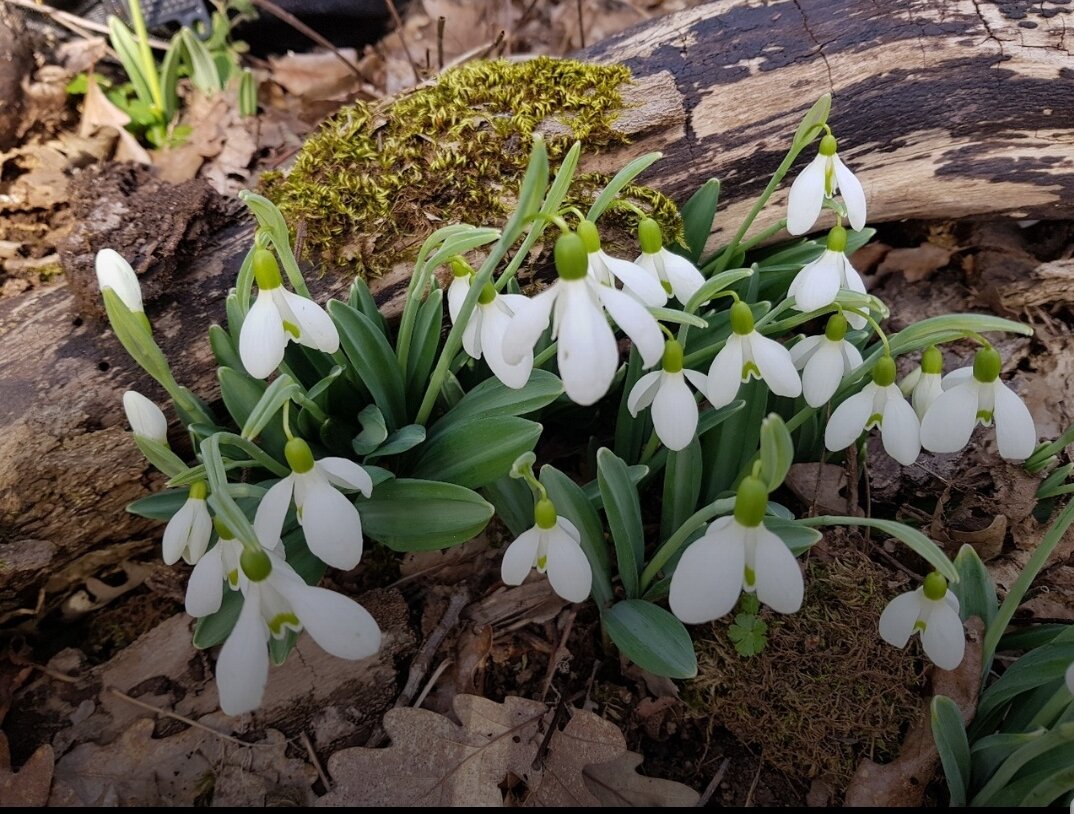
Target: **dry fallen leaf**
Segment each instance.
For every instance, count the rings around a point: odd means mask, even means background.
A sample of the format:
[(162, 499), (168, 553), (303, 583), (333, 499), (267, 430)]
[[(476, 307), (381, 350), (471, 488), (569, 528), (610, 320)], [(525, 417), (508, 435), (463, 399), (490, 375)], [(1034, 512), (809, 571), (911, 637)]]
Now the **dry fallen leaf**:
[(49, 797), (49, 791), (52, 784), (54, 765), (54, 757), (52, 747), (46, 744), (36, 750), (18, 772), (11, 772), (9, 747), (6, 736), (0, 733), (0, 807), (44, 807)]
[(79, 127), (79, 135), (84, 138), (89, 138), (99, 127), (111, 127), (118, 132), (120, 141), (114, 158), (118, 161), (130, 161), (149, 165), (151, 161), (147, 152), (125, 128), (131, 119), (128, 115), (107, 99), (97, 83), (94, 76), (90, 73), (87, 83), (87, 90), (85, 94), (81, 121)]
[(334, 783), (333, 791), (317, 802), (321, 806), (503, 806), (503, 785), (510, 776), (525, 784), (521, 795), (526, 806), (623, 804), (624, 799), (645, 799), (648, 805), (694, 804), (698, 795), (682, 784), (645, 778), (634, 771), (641, 758), (626, 751), (625, 738), (615, 725), (591, 713), (574, 709), (565, 728), (548, 733), (556, 723), (556, 709), (528, 699), (509, 697), (502, 704), (477, 696), (459, 695), (453, 705), (460, 724), (425, 709), (395, 708), (385, 715), (383, 727), (392, 740), (386, 749), (351, 748), (335, 753), (327, 764)]
[[(305, 53), (290, 53), (269, 59), (271, 80), (281, 86), (287, 93), (313, 100), (321, 100), (338, 98), (364, 84), (364, 78), (356, 75), (336, 54), (322, 49)], [(352, 48), (343, 48), (339, 52), (352, 64), (357, 62), (357, 52)]]
[(908, 283), (919, 282), (926, 279), (936, 271), (949, 263), (952, 254), (952, 250), (926, 242), (916, 247), (891, 249), (880, 263), (877, 270), (878, 275), (884, 276), (895, 273), (901, 273)]

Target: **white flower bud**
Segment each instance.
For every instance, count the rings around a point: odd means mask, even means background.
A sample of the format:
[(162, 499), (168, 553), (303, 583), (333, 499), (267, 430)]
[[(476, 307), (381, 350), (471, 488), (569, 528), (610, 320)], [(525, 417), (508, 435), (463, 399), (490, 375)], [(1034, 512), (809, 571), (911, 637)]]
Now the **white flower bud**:
[(133, 433), (137, 436), (163, 444), (167, 445), (167, 418), (156, 404), (136, 391), (130, 390), (124, 393), (123, 403), (127, 418)]
[(128, 262), (114, 250), (106, 248), (99, 251), (96, 256), (95, 265), (98, 284), (101, 291), (111, 288), (131, 312), (144, 312), (141, 291), (137, 276)]

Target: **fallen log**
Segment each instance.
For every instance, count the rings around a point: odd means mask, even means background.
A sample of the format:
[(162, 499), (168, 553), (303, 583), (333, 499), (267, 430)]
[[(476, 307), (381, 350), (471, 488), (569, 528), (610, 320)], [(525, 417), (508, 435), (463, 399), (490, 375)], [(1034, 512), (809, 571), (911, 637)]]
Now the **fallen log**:
[[(841, 140), (841, 153), (865, 184), (871, 222), (916, 218), (1074, 218), (1074, 62), (1064, 38), (1067, 5), (967, 0), (897, 0), (751, 3), (721, 0), (639, 26), (582, 53), (587, 59), (628, 64), (639, 81), (632, 96), (639, 104), (624, 112), (614, 126), (631, 134), (631, 144), (589, 159), (585, 170), (617, 169), (635, 155), (658, 148), (666, 155), (643, 180), (680, 201), (706, 177), (720, 177), (724, 185), (714, 241), (735, 227), (780, 160), (800, 116), (820, 94), (831, 91), (836, 99), (831, 124)], [(69, 587), (97, 570), (154, 545), (160, 526), (124, 514), (125, 503), (160, 485), (128, 437), (119, 398), (131, 386), (159, 400), (163, 395), (128, 359), (110, 332), (78, 306), (70, 284), (0, 300), (0, 469), (0, 621), (34, 616)], [(213, 235), (195, 234), (173, 251), (199, 249), (197, 256), (136, 258), (141, 269), (167, 265), (167, 276), (147, 310), (179, 380), (210, 401), (216, 394), (215, 373), (204, 331), (223, 316), (223, 300), (252, 237), (250, 223), (231, 217)], [(105, 239), (99, 230), (72, 247), (64, 258), (71, 281), (84, 280), (93, 253)], [(398, 311), (407, 271), (405, 264), (371, 284), (387, 311)], [(326, 273), (310, 282), (318, 298), (337, 295), (349, 285), (346, 277)], [(86, 215), (117, 227), (138, 214), (135, 205), (114, 207)], [(756, 227), (780, 218), (785, 193), (778, 193)], [(161, 234), (146, 234), (157, 245)]]

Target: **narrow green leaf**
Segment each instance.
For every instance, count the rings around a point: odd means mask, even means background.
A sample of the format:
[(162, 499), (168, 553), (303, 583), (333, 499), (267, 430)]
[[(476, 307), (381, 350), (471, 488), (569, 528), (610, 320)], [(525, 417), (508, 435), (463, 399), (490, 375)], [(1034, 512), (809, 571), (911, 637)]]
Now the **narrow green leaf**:
[(624, 655), (640, 667), (654, 674), (671, 678), (688, 679), (697, 675), (697, 663), (692, 641), (684, 625), (669, 612), (649, 602), (638, 599), (628, 599), (615, 605), (602, 616), (608, 635)]
[(775, 491), (783, 482), (793, 461), (794, 451), (792, 440), (784, 422), (778, 414), (772, 413), (761, 422), (760, 434), (761, 462), (761, 478), (767, 485), (769, 492)]
[(776, 517), (766, 517), (763, 522), (766, 528), (779, 536), (796, 557), (803, 553), (822, 539), (822, 534), (815, 529), (802, 525), (798, 520), (788, 520)]
[(358, 414), (358, 420), (362, 427), (361, 433), (353, 439), (352, 445), (356, 454), (366, 456), (381, 445), (388, 438), (388, 432), (383, 415), (377, 405), (368, 405)]
[(374, 487), (371, 499), (360, 499), (357, 503), (365, 535), (396, 551), (425, 551), (450, 547), (472, 539), (484, 529), (493, 514), (494, 507), (471, 490), (452, 483), (396, 478)]
[(597, 479), (616, 552), (619, 574), (628, 598), (638, 597), (640, 568), (644, 558), (644, 532), (637, 489), (631, 480), (626, 463), (607, 448), (601, 448), (597, 454)]
[(160, 83), (163, 96), (165, 121), (170, 122), (175, 118), (179, 106), (177, 89), (178, 79), (178, 72), (182, 55), (182, 45), (180, 37), (177, 33), (170, 41), (162, 62), (160, 74)]
[(356, 277), (349, 292), (348, 303), (350, 307), (363, 313), (387, 337), (389, 337), (388, 322), (378, 307), (364, 279), (360, 277)]
[(875, 528), (891, 537), (898, 539), (929, 563), (951, 582), (957, 582), (959, 577), (958, 571), (938, 546), (920, 531), (899, 522), (875, 518), (832, 516), (820, 516), (799, 520), (802, 524), (812, 526), (863, 526)]
[(696, 437), (682, 450), (668, 453), (664, 477), (661, 510), (661, 539), (666, 540), (696, 510), (701, 488), (702, 460), (700, 440)]
[(563, 393), (563, 386), (558, 377), (544, 370), (534, 370), (527, 384), (519, 389), (509, 388), (494, 377), (485, 380), (464, 395), (460, 401), (434, 424), (429, 433), (430, 439), (461, 423), (480, 418), (489, 418), (497, 416), (520, 416), (534, 412), (551, 403)]
[(983, 563), (972, 546), (966, 544), (961, 547), (954, 560), (954, 564), (959, 574), (959, 581), (951, 587), (959, 601), (960, 614), (965, 621), (974, 616), (980, 617), (987, 628), (995, 617), (998, 610), (998, 601), (995, 584)]
[(144, 73), (137, 43), (133, 34), (123, 21), (114, 16), (108, 16), (108, 23), (110, 44), (118, 57), (137, 96), (144, 104), (152, 108), (155, 103), (148, 79)]
[(367, 461), (380, 457), (400, 454), (409, 450), (424, 442), (426, 435), (426, 428), (420, 425), (412, 424), (401, 428), (390, 435), (384, 443), (371, 453), (366, 456)]
[(708, 279), (695, 293), (687, 305), (686, 311), (694, 312), (718, 293), (729, 288), (738, 282), (751, 277), (754, 273), (753, 268), (736, 268), (719, 273)]
[(699, 328), (708, 328), (708, 323), (700, 317), (675, 309), (664, 307), (656, 307), (647, 309), (657, 321), (676, 324), (688, 325)]
[(270, 383), (254, 406), (242, 427), (241, 436), (250, 440), (256, 438), (264, 427), (275, 417), (279, 414), (284, 404), (290, 401), (299, 389), (298, 385), (286, 374), (281, 374)]
[[(1019, 771), (1029, 763), (1050, 751), (1074, 742), (1074, 723), (1061, 725), (1020, 747), (1006, 759), (973, 798), (970, 804), (975, 807), (991, 805), (998, 794), (1006, 789)], [(1042, 806), (1052, 802), (1053, 798), (1035, 803)]]
[(518, 456), (534, 448), (542, 430), (541, 424), (514, 416), (498, 415), (474, 419), (456, 424), (430, 438), (421, 451), (411, 473), (416, 477), (447, 481), (472, 488), (483, 486), (507, 474)]
[(183, 505), (187, 501), (189, 489), (183, 488), (176, 488), (163, 490), (137, 500), (127, 505), (126, 511), (137, 516), (164, 521), (169, 520)]
[(415, 323), (410, 352), (407, 359), (406, 384), (407, 404), (411, 406), (411, 414), (416, 413), (435, 364), (441, 337), (443, 322), (443, 292), (438, 288), (431, 292), (420, 308)]
[(258, 84), (256, 78), (251, 70), (247, 68), (241, 72), (238, 96), (240, 116), (249, 118), (257, 115), (258, 109)]
[(961, 807), (965, 806), (969, 787), (971, 766), (969, 744), (958, 706), (950, 699), (941, 695), (933, 696), (931, 704), (931, 729), (940, 757), (950, 794), (950, 806)]
[(587, 220), (595, 222), (608, 207), (612, 204), (623, 188), (629, 185), (643, 172), (650, 166), (662, 157), (662, 153), (652, 152), (636, 158), (616, 174), (593, 203), (586, 216)]
[(827, 122), (831, 107), (831, 94), (825, 92), (811, 107), (799, 124), (793, 139), (794, 148), (801, 150), (819, 135), (823, 126)]
[(616, 420), (613, 449), (617, 455), (627, 461), (638, 462), (647, 435), (651, 430), (651, 418), (648, 411), (644, 411), (636, 417), (631, 416), (628, 406), (629, 395), (634, 386), (644, 373), (641, 356), (636, 348), (632, 347), (629, 354)]
[(222, 89), (218, 71), (210, 53), (203, 43), (196, 37), (191, 29), (183, 28), (180, 33), (182, 40), (191, 68), (191, 80), (196, 87), (204, 93), (211, 96)]
[(385, 417), (389, 428), (396, 429), (406, 424), (406, 419), (403, 376), (394, 353), (385, 336), (366, 315), (339, 301), (333, 300), (328, 303), (327, 310), (339, 329), (342, 350)]
[(495, 508), (496, 514), (508, 528), (512, 535), (517, 537), (534, 525), (534, 510), (533, 499), (529, 488), (521, 481), (508, 476), (496, 480), (483, 487), (481, 491), (484, 496)]
[(696, 264), (699, 262), (712, 229), (720, 194), (721, 185), (719, 179), (713, 178), (701, 185), (698, 189), (682, 207), (681, 211), (685, 241), (686, 257)]
[(209, 335), (210, 345), (218, 366), (232, 368), (237, 370), (244, 371), (238, 352), (227, 331), (217, 324), (209, 326)]
[[(244, 426), (269, 386), (263, 381), (253, 379), (247, 375), (226, 367), (219, 367), (218, 374), (224, 404), (235, 423), (240, 427)], [(283, 461), (283, 451), (286, 441), (282, 426), (282, 420), (275, 420), (270, 422), (261, 429), (260, 446), (273, 457)]]
[(223, 643), (230, 634), (238, 619), (243, 603), (243, 597), (240, 591), (231, 590), (226, 587), (222, 587), (223, 595), (221, 606), (217, 612), (198, 619), (195, 625), (193, 636), (193, 645), (199, 649), (207, 649)]

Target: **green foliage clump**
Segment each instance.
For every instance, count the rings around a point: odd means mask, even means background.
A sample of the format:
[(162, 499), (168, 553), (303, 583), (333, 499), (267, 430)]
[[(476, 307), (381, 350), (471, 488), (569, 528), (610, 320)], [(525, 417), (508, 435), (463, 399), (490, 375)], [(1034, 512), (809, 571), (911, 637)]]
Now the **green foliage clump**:
[[(263, 180), (264, 193), (278, 205), (290, 225), (303, 224), (306, 247), (328, 263), (352, 267), (360, 273), (376, 275), (413, 254), (431, 232), (448, 222), (494, 225), (514, 206), (513, 196), (526, 167), (532, 136), (540, 127), (546, 139), (550, 163), (555, 167), (576, 140), (589, 152), (628, 141), (612, 127), (624, 103), (620, 90), (632, 77), (627, 67), (594, 65), (577, 61), (542, 57), (524, 62), (479, 61), (445, 72), (435, 84), (415, 90), (388, 105), (356, 104), (337, 113), (306, 143), (289, 175), (267, 174)], [(646, 187), (633, 187), (625, 193), (660, 222), (669, 238), (681, 230), (677, 207), (668, 198)], [(598, 175), (579, 176), (565, 203), (586, 206), (608, 179)], [(617, 209), (607, 214), (610, 224), (636, 216)]]

